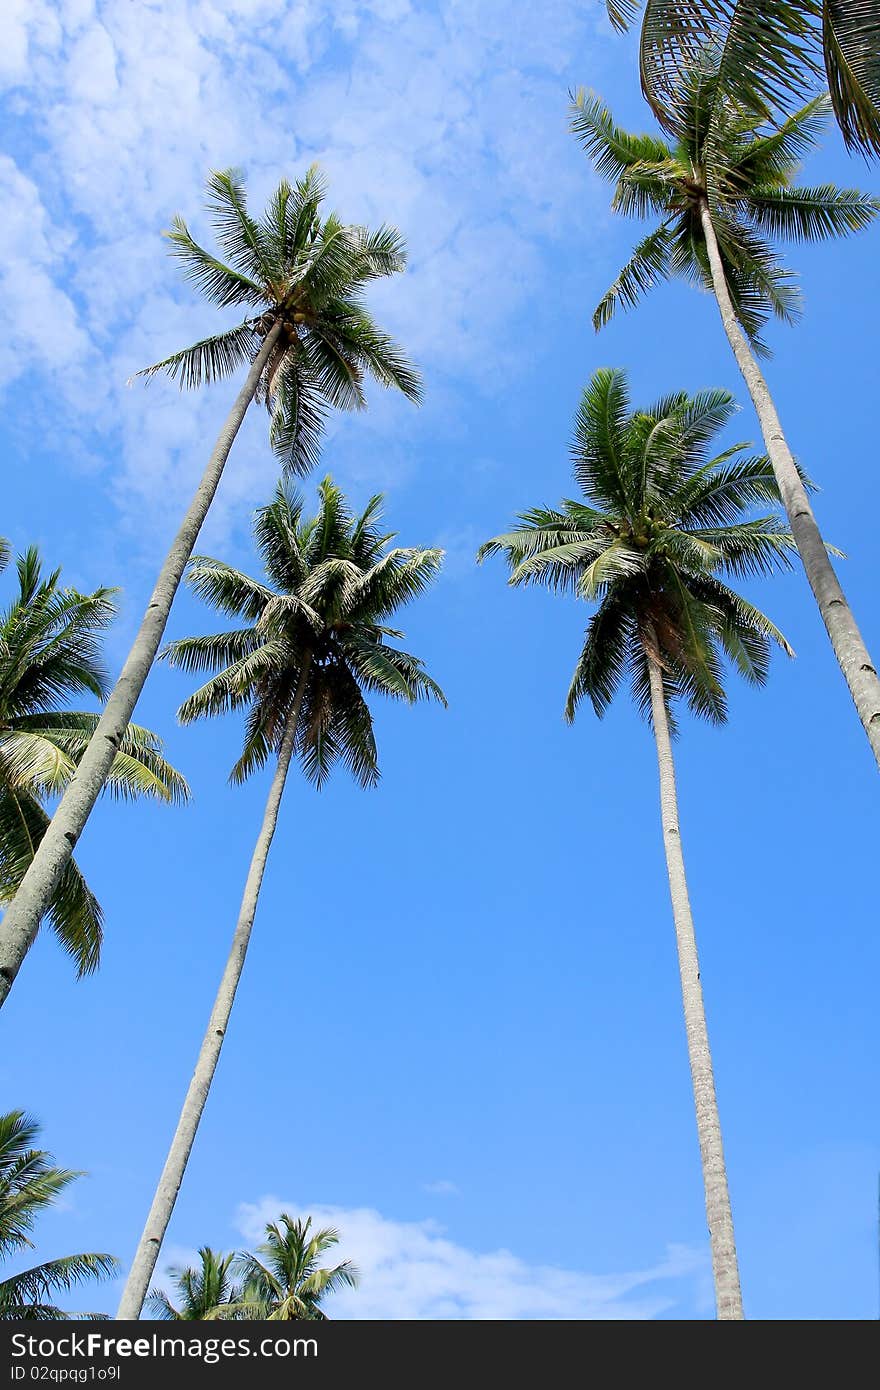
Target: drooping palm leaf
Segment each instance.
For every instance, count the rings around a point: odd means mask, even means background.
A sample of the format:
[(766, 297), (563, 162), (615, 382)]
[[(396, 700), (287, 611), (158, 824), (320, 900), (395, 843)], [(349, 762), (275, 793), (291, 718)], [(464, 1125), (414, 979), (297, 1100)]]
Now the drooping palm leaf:
[(32, 1247), (31, 1234), (38, 1218), (80, 1174), (56, 1167), (50, 1153), (36, 1147), (40, 1126), (21, 1110), (0, 1115), (0, 1320), (46, 1320), (66, 1319), (71, 1316), (102, 1316), (98, 1314), (69, 1315), (54, 1304), (54, 1296), (87, 1282), (112, 1276), (118, 1269), (117, 1261), (108, 1254), (87, 1253), (53, 1259), (21, 1270), (7, 1270), (8, 1260), (22, 1251)]
[[(38, 551), (32, 547), (20, 557), (16, 568), (17, 592), (0, 617), (0, 902), (7, 904), (16, 892), (49, 823), (44, 800), (65, 790), (98, 724), (98, 713), (71, 711), (63, 707), (72, 696), (90, 694), (103, 699), (105, 681), (101, 638), (115, 614), (114, 591), (103, 587), (88, 595), (61, 584), (60, 569), (44, 576)], [(185, 779), (163, 758), (161, 740), (150, 731), (130, 724), (120, 741), (106, 784), (110, 794), (128, 799), (145, 795), (169, 803), (183, 803), (189, 795)], [(94, 970), (99, 962), (103, 915), (95, 897), (72, 860), (58, 885), (48, 910), (48, 922), (82, 974)]]
[(676, 102), (683, 70), (709, 46), (720, 52), (720, 68), (725, 90), (735, 102), (769, 113), (789, 110), (813, 90), (823, 74), (830, 91), (834, 112), (848, 147), (870, 154), (880, 154), (880, 3), (876, 0), (704, 0), (616, 0), (607, 0), (608, 14), (617, 29), (627, 29), (643, 8), (640, 48), (640, 73), (643, 91), (660, 123), (676, 131)]

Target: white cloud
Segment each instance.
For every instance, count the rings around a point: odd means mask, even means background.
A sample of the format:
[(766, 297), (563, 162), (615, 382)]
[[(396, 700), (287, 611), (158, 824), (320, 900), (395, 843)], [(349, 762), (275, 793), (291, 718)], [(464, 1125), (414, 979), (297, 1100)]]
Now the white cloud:
[[(0, 163), (0, 192), (6, 212), (0, 232), (0, 295), (8, 328), (0, 349), (0, 386), (28, 370), (50, 377), (69, 464), (92, 468), (102, 452), (112, 461), (106, 481), (132, 539), (132, 556), (153, 560), (169, 537), (232, 395), (228, 388), (179, 399), (174, 388), (123, 388), (133, 370), (218, 326), (215, 311), (193, 299), (165, 255), (159, 232), (179, 210), (200, 235), (210, 235), (200, 205), (204, 173), (220, 164), (245, 166), (255, 207), (282, 173), (295, 174), (317, 158), (327, 172), (333, 205), (352, 220), (396, 222), (410, 243), (407, 277), (376, 286), (374, 310), (426, 370), (429, 414), (434, 431), (456, 430), (448, 394), (462, 377), (488, 393), (529, 364), (535, 343), (551, 341), (555, 255), (561, 239), (574, 233), (585, 246), (584, 213), (595, 188), (563, 121), (572, 63), (599, 42), (599, 16), (561, 0), (547, 0), (538, 25), (526, 0), (445, 0), (431, 8), (400, 0), (164, 0), (158, 8), (119, 0), (7, 0), (0, 16), (0, 86), (22, 138), (18, 160)], [(379, 397), (369, 418), (335, 424), (331, 466), (346, 481), (368, 475), (377, 487), (406, 476), (417, 417), (404, 399)], [(237, 446), (204, 543), (217, 543), (259, 503), (275, 475), (261, 420)], [(528, 311), (528, 343), (512, 326)]]
[[(536, 25), (532, 7), (495, 0), (441, 0), (437, 7), (393, 0), (164, 0), (160, 7), (123, 0), (7, 0), (0, 18), (0, 78), (22, 139), (18, 165), (3, 162), (4, 242), (14, 240), (0, 287), (10, 336), (0, 355), (0, 382), (28, 367), (43, 371), (68, 405), (59, 426), (74, 437), (96, 431), (114, 444), (113, 493), (147, 547), (151, 530), (165, 535), (209, 446), (225, 396), (179, 402), (174, 391), (123, 391), (130, 371), (198, 335), (216, 320), (212, 310), (196, 305), (162, 252), (159, 231), (180, 210), (204, 234), (199, 191), (209, 167), (243, 164), (257, 204), (282, 172), (297, 173), (316, 157), (327, 169), (333, 200), (345, 217), (398, 223), (411, 245), (411, 270), (405, 279), (380, 287), (374, 307), (429, 372), (429, 399), (443, 400), (443, 380), (464, 376), (490, 391), (506, 373), (526, 366), (531, 348), (510, 331), (516, 316), (528, 305), (531, 342), (541, 341), (541, 316), (554, 312), (546, 291), (560, 237), (587, 235), (592, 183), (565, 129), (566, 91), (588, 43), (596, 47), (599, 20), (584, 7), (548, 0)], [(237, 452), (227, 514), (259, 499), (265, 485), (264, 445)], [(410, 429), (409, 407), (399, 399), (376, 422), (385, 440)]]
[(247, 1242), (258, 1243), (267, 1222), (277, 1220), (279, 1212), (312, 1217), (316, 1226), (335, 1226), (341, 1233), (339, 1258), (352, 1258), (362, 1274), (359, 1289), (335, 1295), (330, 1312), (334, 1318), (399, 1320), (462, 1319), (636, 1320), (654, 1318), (677, 1307), (684, 1281), (689, 1317), (695, 1304), (701, 1305), (707, 1260), (704, 1252), (683, 1246), (670, 1246), (663, 1258), (650, 1268), (618, 1274), (600, 1275), (533, 1263), (505, 1249), (479, 1253), (445, 1237), (444, 1228), (434, 1221), (403, 1222), (391, 1219), (370, 1208), (303, 1207), (271, 1197), (240, 1206), (235, 1225)]
[(430, 1195), (443, 1196), (455, 1196), (460, 1195), (460, 1189), (456, 1183), (448, 1179), (439, 1179), (423, 1184), (423, 1190)]
[(59, 284), (73, 236), (53, 228), (37, 186), (8, 155), (0, 155), (0, 204), (4, 209), (0, 224), (0, 298), (4, 304), (6, 325), (0, 346), (0, 383), (10, 382), (37, 359), (51, 372), (83, 365), (90, 353), (90, 341), (79, 323), (76, 308)]

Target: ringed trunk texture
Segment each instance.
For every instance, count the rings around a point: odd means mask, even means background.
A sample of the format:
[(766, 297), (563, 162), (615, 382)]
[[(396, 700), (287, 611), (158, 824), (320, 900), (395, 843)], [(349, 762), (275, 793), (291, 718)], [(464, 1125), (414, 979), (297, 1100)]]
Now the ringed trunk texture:
[(277, 764), (267, 798), (261, 827), (254, 849), (229, 954), (192, 1077), (146, 1223), (119, 1304), (117, 1320), (139, 1319), (179, 1191), (216, 1070), (248, 949), (260, 891), (295, 742), (297, 724), (306, 686), (309, 666), (308, 660), (304, 665), (293, 704), (280, 745)]
[(754, 405), (788, 519), (807, 576), (838, 661), (877, 762), (880, 767), (880, 679), (828, 555), (806, 491), (799, 476), (767, 383), (737, 318), (729, 291), (709, 207), (704, 201), (701, 214), (715, 294), (726, 334)]
[(695, 1106), (713, 1270), (717, 1319), (722, 1320), (742, 1320), (744, 1316), (732, 1215), (694, 929), (681, 844), (675, 774), (661, 668), (650, 651), (646, 651), (650, 676), (651, 704), (658, 759), (662, 826), (676, 936), (687, 1042)]
[(278, 337), (280, 325), (271, 327), (227, 418), (179, 530), (167, 554), (133, 644), (88, 745), (10, 905), (0, 924), (0, 1008), (5, 1002), (77, 842), (106, 781), (121, 740), (154, 661), (178, 587), (221, 478), (231, 447), (257, 388), (260, 376)]

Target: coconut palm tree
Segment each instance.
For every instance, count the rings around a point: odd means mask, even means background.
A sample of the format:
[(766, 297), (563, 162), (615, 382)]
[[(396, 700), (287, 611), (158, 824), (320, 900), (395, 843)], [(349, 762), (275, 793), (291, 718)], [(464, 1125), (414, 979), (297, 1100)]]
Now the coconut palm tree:
[(265, 1229), (266, 1238), (255, 1253), (247, 1252), (237, 1256), (235, 1267), (244, 1284), (244, 1293), (238, 1312), (249, 1317), (270, 1320), (328, 1320), (320, 1304), (330, 1295), (345, 1287), (357, 1288), (360, 1274), (352, 1262), (347, 1260), (331, 1268), (322, 1267), (318, 1261), (339, 1242), (339, 1231), (329, 1227), (312, 1231), (310, 1217), (293, 1219), (283, 1212), (278, 1223), (268, 1223)]
[(217, 307), (244, 306), (247, 314), (241, 323), (169, 356), (138, 375), (170, 374), (188, 389), (215, 382), (246, 368), (245, 377), (178, 532), (164, 561), (137, 635), (94, 732), (4, 920), (0, 937), (0, 1007), (4, 1000), (111, 769), (116, 750), (155, 659), (173, 601), (242, 420), (254, 398), (270, 408), (270, 440), (285, 469), (305, 473), (317, 460), (322, 425), (329, 408), (363, 408), (366, 377), (419, 399), (419, 377), (398, 347), (377, 327), (364, 305), (363, 292), (370, 282), (403, 271), (406, 253), (399, 233), (385, 225), (374, 231), (344, 223), (334, 214), (323, 216), (324, 183), (314, 167), (297, 183), (280, 182), (261, 219), (249, 214), (242, 178), (233, 171), (213, 173), (208, 180), (208, 205), (223, 260), (194, 241), (182, 219), (175, 219), (167, 236), (186, 277)]
[[(44, 576), (38, 551), (31, 547), (17, 561), (17, 591), (0, 617), (0, 902), (9, 902), (21, 882), (50, 823), (45, 802), (68, 786), (98, 723), (100, 715), (63, 708), (72, 696), (88, 695), (103, 699), (107, 680), (101, 658), (101, 636), (115, 615), (114, 591), (103, 587), (87, 595), (61, 583), (60, 568)], [(165, 802), (181, 802), (189, 796), (186, 782), (162, 757), (160, 739), (147, 730), (130, 724), (118, 742), (106, 782), (107, 791), (122, 798), (146, 796)], [(48, 921), (81, 975), (93, 971), (99, 963), (102, 934), (102, 910), (71, 856), (49, 901)]]
[[(10, 1257), (33, 1248), (31, 1234), (37, 1219), (81, 1173), (56, 1167), (51, 1154), (35, 1147), (40, 1127), (20, 1110), (0, 1115), (0, 1260), (5, 1264)], [(77, 1316), (97, 1317), (101, 1314), (69, 1315), (51, 1301), (56, 1294), (68, 1292), (78, 1285), (113, 1276), (118, 1262), (108, 1254), (88, 1253), (57, 1258), (0, 1278), (0, 1320), (57, 1320)]]
[(199, 1268), (185, 1267), (172, 1268), (169, 1272), (178, 1294), (179, 1306), (174, 1306), (166, 1292), (160, 1289), (151, 1290), (145, 1302), (151, 1317), (160, 1320), (215, 1320), (229, 1317), (228, 1306), (238, 1304), (243, 1296), (243, 1289), (232, 1281), (230, 1268), (235, 1258), (233, 1254), (223, 1255), (206, 1246), (199, 1250)]
[(641, 8), (640, 71), (642, 89), (658, 120), (667, 129), (677, 134), (680, 73), (709, 45), (716, 50), (724, 90), (736, 101), (769, 116), (777, 109), (785, 112), (811, 94), (822, 74), (831, 94), (835, 115), (847, 146), (865, 153), (880, 154), (880, 3), (876, 0), (643, 0), (606, 0), (609, 16), (617, 29), (627, 30)]
[(181, 722), (247, 709), (243, 751), (232, 769), (231, 780), (239, 784), (274, 759), (274, 771), (245, 886), (231, 948), (189, 1089), (120, 1305), (119, 1318), (138, 1317), (176, 1199), (216, 1067), (242, 971), (289, 766), (296, 753), (305, 776), (319, 788), (340, 759), (364, 787), (374, 785), (379, 775), (371, 713), (364, 694), (381, 694), (412, 703), (424, 698), (445, 699), (418, 659), (393, 645), (403, 634), (385, 624), (397, 609), (424, 591), (438, 573), (442, 552), (435, 549), (388, 548), (395, 536), (381, 533), (381, 497), (373, 496), (361, 516), (352, 515), (340, 490), (327, 477), (319, 487), (319, 511), (306, 519), (301, 498), (281, 485), (272, 503), (256, 512), (255, 538), (265, 566), (265, 583), (214, 559), (200, 558), (192, 562), (189, 579), (194, 592), (225, 614), (247, 624), (232, 631), (172, 642), (163, 655), (185, 671), (216, 673), (180, 707)]
[(763, 130), (758, 119), (732, 104), (719, 85), (717, 63), (708, 59), (687, 70), (682, 105), (683, 134), (675, 147), (654, 135), (631, 135), (617, 126), (599, 98), (579, 93), (571, 123), (599, 172), (615, 183), (614, 208), (627, 216), (657, 215), (659, 222), (638, 244), (633, 255), (594, 312), (596, 329), (608, 322), (617, 307), (632, 307), (649, 288), (668, 276), (680, 275), (714, 292), (727, 336), (754, 405), (789, 523), (822, 618), (876, 760), (880, 766), (880, 679), (834, 570), (757, 357), (765, 351), (759, 332), (770, 313), (790, 321), (798, 305), (791, 273), (783, 267), (770, 242), (777, 236), (803, 241), (839, 236), (866, 227), (880, 210), (879, 201), (853, 190), (824, 185), (813, 188), (794, 185), (798, 158), (813, 146), (828, 103), (817, 97), (777, 129)]
[(697, 952), (681, 847), (671, 740), (676, 702), (716, 724), (727, 717), (722, 665), (726, 658), (747, 680), (760, 685), (766, 680), (771, 642), (791, 650), (771, 621), (726, 584), (722, 576), (760, 574), (786, 562), (793, 539), (775, 514), (744, 520), (745, 510), (776, 501), (778, 494), (769, 460), (747, 456), (741, 444), (712, 457), (713, 439), (736, 409), (732, 397), (722, 390), (668, 396), (645, 411), (631, 411), (625, 375), (621, 371), (601, 370), (587, 387), (577, 416), (572, 471), (585, 499), (523, 513), (512, 531), (487, 542), (480, 554), (502, 553), (510, 566), (512, 584), (541, 583), (596, 603), (568, 693), (564, 714), (570, 722), (585, 696), (601, 716), (626, 677), (636, 703), (653, 723), (659, 764), (662, 824), (673, 911), (719, 1319), (740, 1319), (743, 1315), (732, 1217)]

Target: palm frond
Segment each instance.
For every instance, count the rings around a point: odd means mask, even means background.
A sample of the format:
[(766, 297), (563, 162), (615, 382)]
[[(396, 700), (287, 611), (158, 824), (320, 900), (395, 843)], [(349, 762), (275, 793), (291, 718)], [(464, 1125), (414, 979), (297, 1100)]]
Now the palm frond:
[(258, 305), (265, 303), (266, 293), (263, 287), (247, 276), (220, 261), (193, 239), (183, 218), (175, 217), (170, 228), (165, 234), (172, 245), (172, 254), (182, 265), (184, 277), (211, 302), (221, 307), (244, 303)]
[[(19, 718), (6, 736), (0, 735), (0, 758), (10, 769), (10, 780), (17, 771), (20, 785), (28, 786), (33, 790), (57, 792), (63, 789), (94, 733), (100, 716), (96, 714), (65, 711)], [(118, 751), (107, 777), (106, 788), (112, 794), (128, 799), (146, 795), (159, 800), (178, 804), (189, 800), (189, 789), (185, 779), (162, 757), (162, 742), (153, 732), (136, 725), (129, 725), (118, 745)]]
[(827, 183), (819, 187), (775, 188), (757, 186), (752, 191), (749, 202), (749, 213), (755, 224), (768, 234), (800, 242), (818, 241), (841, 237), (866, 228), (877, 216), (880, 206), (878, 199), (851, 189), (840, 189)]
[(352, 229), (355, 243), (360, 258), (359, 277), (362, 281), (385, 277), (404, 272), (407, 265), (407, 253), (405, 241), (398, 229), (385, 223), (374, 230), (359, 226)]
[(59, 1292), (68, 1292), (84, 1283), (115, 1276), (119, 1269), (119, 1262), (110, 1255), (102, 1253), (85, 1253), (51, 1260), (10, 1276), (0, 1282), (0, 1316), (7, 1318), (27, 1318), (29, 1306), (46, 1304), (51, 1296)]
[(336, 339), (340, 349), (361, 371), (370, 375), (383, 387), (398, 389), (408, 399), (416, 404), (420, 403), (422, 394), (421, 376), (397, 343), (387, 334), (377, 328), (368, 314), (352, 302), (338, 301), (327, 307), (326, 316), (329, 331)]
[(669, 155), (669, 148), (663, 140), (649, 134), (633, 135), (616, 125), (609, 110), (597, 94), (579, 88), (571, 105), (570, 127), (602, 176), (614, 180), (636, 165), (662, 163)]
[(579, 705), (584, 697), (589, 698), (597, 715), (601, 717), (612, 700), (624, 673), (633, 635), (633, 617), (625, 598), (619, 591), (611, 590), (603, 599), (590, 619), (581, 653), (570, 683), (564, 711), (567, 722), (573, 722)]
[(643, 91), (660, 125), (678, 134), (682, 125), (682, 74), (710, 52), (719, 87), (734, 103), (765, 114), (791, 108), (815, 82), (819, 71), (816, 48), (815, 21), (822, 0), (679, 0), (645, 0), (640, 43), (640, 71)]
[[(102, 911), (72, 858), (62, 877), (47, 913), (47, 919), (65, 951), (72, 957), (79, 975), (90, 973), (98, 966), (102, 936)], [(9, 903), (17, 890), (49, 823), (49, 818), (35, 797), (23, 788), (14, 789), (0, 785), (0, 902)]]
[(206, 203), (218, 240), (236, 269), (249, 277), (264, 284), (271, 283), (273, 267), (271, 258), (266, 255), (259, 224), (248, 212), (244, 180), (239, 170), (227, 169), (212, 172), (206, 181)]
[(179, 381), (180, 389), (197, 389), (204, 385), (230, 376), (242, 365), (251, 363), (260, 348), (260, 334), (253, 321), (246, 320), (238, 326), (202, 340), (134, 374), (134, 378), (143, 377), (149, 380), (161, 373)]
[(252, 623), (258, 620), (272, 596), (272, 590), (243, 572), (221, 561), (204, 556), (194, 556), (189, 563), (187, 574), (188, 584), (198, 598), (231, 617), (241, 618)]
[(637, 480), (631, 474), (624, 444), (624, 435), (629, 406), (629, 394), (625, 375), (621, 370), (601, 368), (594, 375), (582, 395), (577, 411), (571, 451), (574, 476), (591, 503), (626, 512), (633, 499), (632, 493)]
[(535, 508), (519, 517), (520, 526), (489, 541), (480, 554), (503, 554), (515, 583), (533, 580), (596, 602), (566, 699), (565, 716), (571, 721), (585, 695), (600, 716), (628, 674), (639, 711), (651, 718), (650, 662), (660, 663), (672, 730), (676, 703), (683, 700), (695, 714), (719, 723), (727, 716), (723, 661), (728, 657), (748, 679), (758, 683), (766, 675), (770, 642), (787, 643), (767, 619), (734, 594), (718, 575), (759, 575), (788, 564), (795, 542), (777, 515), (748, 518), (742, 513), (756, 503), (779, 503), (778, 489), (767, 457), (743, 457), (741, 444), (708, 458), (714, 436), (729, 423), (736, 404), (725, 389), (669, 393), (647, 410), (632, 410), (623, 373), (597, 371), (583, 396), (572, 465), (585, 494), (585, 503), (567, 501), (557, 509)]
[(317, 465), (320, 455), (321, 441), (327, 415), (327, 405), (321, 393), (320, 383), (300, 357), (288, 352), (275, 384), (274, 397), (271, 405), (270, 444), (286, 473), (307, 474)]
[(880, 155), (880, 9), (875, 0), (823, 0), (823, 52), (826, 74), (835, 115), (848, 148), (867, 154)]
[(670, 232), (665, 224), (650, 233), (639, 242), (631, 257), (600, 301), (593, 313), (593, 326), (598, 331), (610, 321), (619, 305), (625, 309), (635, 307), (641, 298), (661, 280), (668, 278), (672, 264), (671, 256), (672, 240)]

